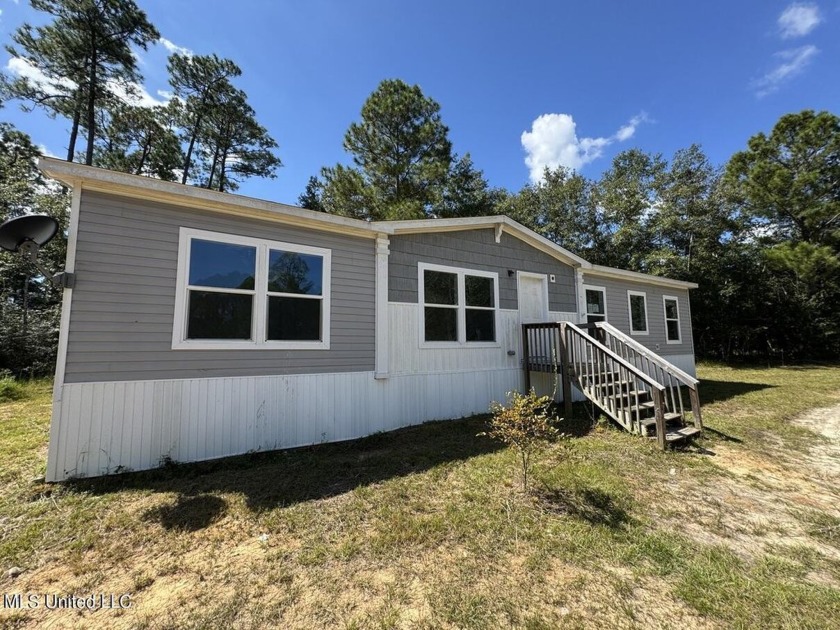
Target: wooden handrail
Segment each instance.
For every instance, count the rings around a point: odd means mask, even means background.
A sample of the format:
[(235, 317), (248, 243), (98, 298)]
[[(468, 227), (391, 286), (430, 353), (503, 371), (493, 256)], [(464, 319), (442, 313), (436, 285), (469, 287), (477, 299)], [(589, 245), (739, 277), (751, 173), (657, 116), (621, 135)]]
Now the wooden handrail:
[(651, 387), (660, 390), (663, 394), (666, 388), (647, 374), (618, 355), (596, 339), (585, 333), (573, 323), (569, 322), (562, 322), (557, 326), (565, 326), (567, 330), (572, 330), (574, 333), (583, 338), (589, 343), (600, 350), (604, 352), (614, 361), (628, 370)]
[(662, 371), (663, 381), (667, 375), (672, 410), (683, 413), (683, 400), (678, 388), (675, 394), (671, 378), (688, 387), (695, 428), (702, 429), (702, 418), (699, 399), (698, 385), (700, 381), (688, 374), (650, 350), (618, 329), (606, 322), (597, 322), (594, 326), (613, 338), (619, 343), (629, 348), (649, 362), (657, 366)]
[[(567, 371), (571, 372), (574, 365), (580, 370), (574, 376), (584, 391), (589, 390), (587, 395), (629, 429), (640, 430), (640, 419), (638, 403), (638, 385), (631, 388), (634, 393), (636, 405), (634, 408), (629, 392), (626, 401), (623, 393), (619, 393), (623, 382), (632, 379), (647, 386), (653, 400), (658, 443), (663, 450), (666, 445), (664, 386), (570, 322), (562, 322), (560, 326), (564, 349), (564, 357), (568, 357)], [(585, 357), (575, 356), (580, 349), (591, 349), (591, 356), (588, 350)], [(619, 378), (610, 378), (607, 370), (615, 370)], [(635, 410), (635, 428), (633, 424), (633, 416)], [(612, 397), (607, 393), (612, 388)], [(627, 427), (627, 421), (631, 426)]]
[(666, 423), (669, 410), (685, 419), (683, 398), (680, 387), (688, 386), (695, 427), (702, 429), (697, 380), (608, 324), (600, 322), (587, 327), (605, 334), (604, 343), (573, 323), (564, 321), (523, 324), (523, 363), (526, 373), (526, 384), (530, 387), (530, 370), (561, 371), (563, 376), (563, 392), (567, 417), (571, 412), (571, 398), (570, 381), (574, 380), (583, 393), (628, 430), (643, 431), (640, 401), (640, 393), (648, 392), (652, 401), (658, 441), (663, 449), (666, 444)]
[(700, 381), (651, 351), (646, 347), (630, 337), (607, 322), (602, 321), (593, 324), (598, 328), (603, 330), (611, 334), (647, 358), (661, 367), (670, 371), (687, 385), (697, 385)]

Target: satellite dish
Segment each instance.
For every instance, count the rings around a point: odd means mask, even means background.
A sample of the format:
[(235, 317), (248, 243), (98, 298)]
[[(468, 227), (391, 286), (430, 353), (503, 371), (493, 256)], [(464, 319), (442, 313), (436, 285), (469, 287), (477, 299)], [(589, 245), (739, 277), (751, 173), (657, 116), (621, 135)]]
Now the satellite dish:
[(23, 215), (5, 221), (0, 227), (0, 248), (13, 252), (18, 252), (29, 259), (46, 278), (59, 288), (72, 288), (74, 284), (74, 273), (61, 273), (53, 274), (47, 270), (38, 262), (37, 257), (40, 248), (54, 238), (58, 230), (59, 225), (57, 220), (47, 215)]
[(54, 238), (59, 226), (55, 219), (46, 215), (24, 215), (5, 221), (0, 227), (0, 248), (14, 252), (20, 251), (21, 246), (29, 240), (40, 248)]

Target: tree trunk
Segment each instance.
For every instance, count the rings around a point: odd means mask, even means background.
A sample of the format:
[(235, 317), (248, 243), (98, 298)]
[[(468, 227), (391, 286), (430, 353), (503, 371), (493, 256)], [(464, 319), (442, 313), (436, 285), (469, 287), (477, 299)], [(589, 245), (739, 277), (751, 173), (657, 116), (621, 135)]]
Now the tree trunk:
[(219, 180), (219, 192), (224, 192), (225, 182), (226, 158), (228, 153), (226, 149), (222, 155), (220, 167)]
[(91, 57), (91, 65), (89, 81), (89, 92), (87, 101), (87, 118), (88, 130), (87, 147), (85, 161), (85, 165), (92, 165), (96, 132), (95, 107), (96, 102), (97, 60), (96, 49), (94, 45)]
[(68, 147), (67, 161), (73, 163), (81, 115), (81, 91), (79, 90), (74, 107), (74, 111)]
[(141, 175), (143, 171), (143, 168), (147, 159), (150, 154), (151, 150), (151, 140), (147, 138), (147, 141), (144, 145), (142, 155), (139, 163), (135, 172), (136, 175)]
[[(196, 120), (191, 132), (190, 139), (187, 152), (186, 151), (184, 166), (181, 183), (186, 184), (191, 163), (191, 158), (198, 133), (199, 128), (203, 118), (200, 113), (196, 116)], [(205, 99), (203, 98), (200, 105), (202, 111), (205, 106)]]
[(211, 165), (210, 172), (208, 180), (207, 188), (212, 190), (212, 186), (215, 173), (215, 170), (218, 160), (219, 151), (217, 147), (214, 151), (213, 159)]

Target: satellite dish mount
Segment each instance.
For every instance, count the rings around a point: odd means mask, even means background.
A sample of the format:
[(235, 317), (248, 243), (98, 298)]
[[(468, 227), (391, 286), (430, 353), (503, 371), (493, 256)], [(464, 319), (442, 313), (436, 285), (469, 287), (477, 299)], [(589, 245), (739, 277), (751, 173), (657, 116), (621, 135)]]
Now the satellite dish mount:
[(54, 238), (58, 230), (58, 222), (52, 217), (45, 215), (23, 215), (5, 221), (0, 227), (0, 248), (8, 251), (20, 253), (23, 257), (28, 259), (53, 285), (59, 288), (73, 288), (75, 281), (75, 274), (66, 272), (61, 272), (54, 274), (45, 268), (38, 260), (39, 249)]

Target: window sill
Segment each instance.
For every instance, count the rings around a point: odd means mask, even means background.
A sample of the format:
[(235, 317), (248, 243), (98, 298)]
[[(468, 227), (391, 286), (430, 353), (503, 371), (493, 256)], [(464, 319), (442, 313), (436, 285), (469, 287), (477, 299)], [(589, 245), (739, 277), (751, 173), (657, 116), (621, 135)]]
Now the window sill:
[(630, 333), (632, 337), (633, 336), (649, 336), (649, 332), (647, 331), (632, 331), (632, 329)]
[(682, 340), (676, 340), (674, 341), (670, 340), (666, 340), (666, 344), (669, 345), (680, 345), (683, 343)]
[(251, 350), (255, 351), (262, 350), (329, 350), (330, 346), (329, 342), (320, 341), (306, 342), (302, 341), (288, 342), (267, 342), (259, 344), (251, 341), (231, 341), (227, 342), (221, 341), (180, 341), (172, 344), (172, 350)]
[(491, 348), (501, 348), (501, 342), (421, 342), (419, 346), (422, 349), (468, 349)]

